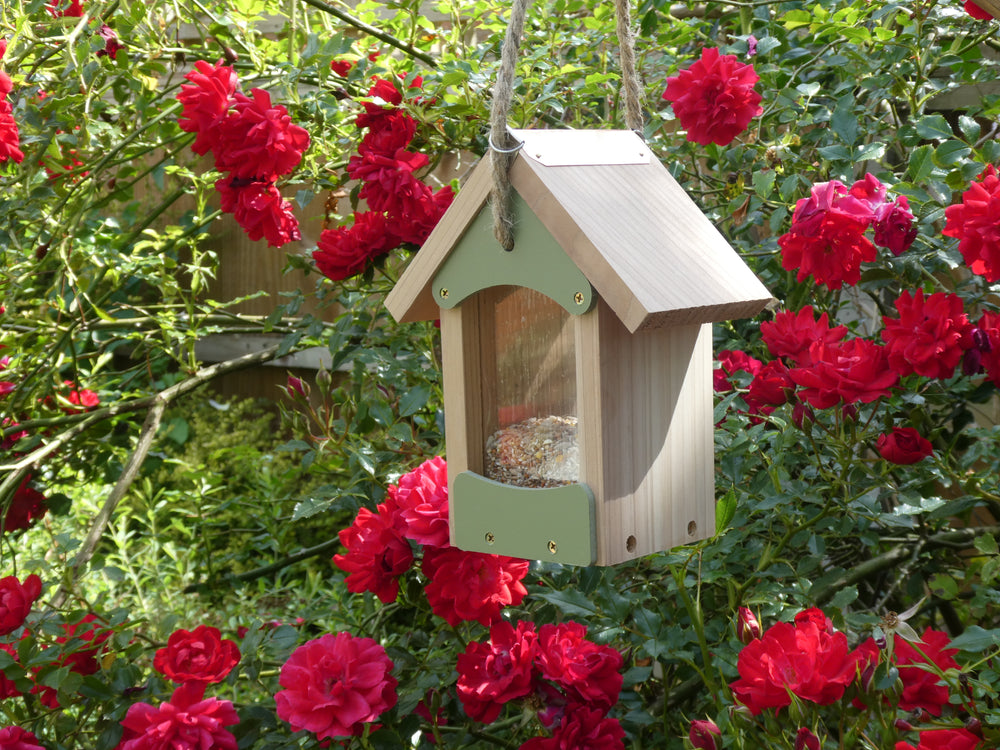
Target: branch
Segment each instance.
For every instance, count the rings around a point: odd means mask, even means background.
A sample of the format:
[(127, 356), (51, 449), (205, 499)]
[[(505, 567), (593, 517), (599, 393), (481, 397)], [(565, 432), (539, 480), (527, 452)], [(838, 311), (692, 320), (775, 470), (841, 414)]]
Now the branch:
[(317, 9), (332, 15), (351, 26), (390, 45), (421, 61), (431, 68), (437, 68), (437, 61), (428, 54), (421, 51), (402, 41), (327, 3), (322, 0), (302, 0), (307, 4)]
[[(339, 538), (334, 538), (320, 544), (300, 551), (275, 562), (237, 575), (225, 577), (223, 584), (228, 585), (257, 579), (278, 571), (284, 568), (306, 559), (324, 554), (337, 547), (340, 543)], [(205, 583), (194, 583), (184, 589), (182, 593), (195, 593), (204, 589)]]
[(91, 560), (116, 508), (131, 486), (148, 454), (160, 425), (168, 402), (161, 399), (156, 401), (150, 410), (141, 431), (138, 442), (121, 475), (96, 516), (78, 554), (70, 567), (68, 580), (65, 579), (51, 601), (50, 606), (57, 609), (64, 603), (82, 568)]

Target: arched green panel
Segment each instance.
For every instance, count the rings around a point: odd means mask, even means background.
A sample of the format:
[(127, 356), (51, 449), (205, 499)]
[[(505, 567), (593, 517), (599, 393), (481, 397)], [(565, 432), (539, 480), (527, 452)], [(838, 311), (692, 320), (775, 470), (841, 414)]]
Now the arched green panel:
[(513, 201), (516, 218), (515, 245), (512, 251), (505, 251), (493, 235), (493, 216), (488, 204), (481, 210), (441, 267), (432, 284), (433, 294), (440, 307), (451, 309), (473, 294), (491, 286), (510, 285), (530, 288), (551, 298), (572, 314), (582, 314), (590, 309), (594, 301), (594, 291), (587, 279), (520, 196), (515, 193)]

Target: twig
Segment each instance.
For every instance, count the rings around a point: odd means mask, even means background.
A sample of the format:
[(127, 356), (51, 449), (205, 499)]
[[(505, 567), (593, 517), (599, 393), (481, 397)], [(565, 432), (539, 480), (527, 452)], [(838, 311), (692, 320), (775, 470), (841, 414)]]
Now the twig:
[[(238, 582), (243, 582), (257, 579), (278, 571), (284, 568), (306, 559), (324, 554), (341, 544), (337, 537), (320, 544), (300, 551), (273, 563), (236, 575), (225, 577), (224, 582), (227, 585)], [(183, 593), (195, 593), (204, 589), (204, 583), (195, 583), (184, 588)]]
[(420, 61), (433, 68), (437, 67), (437, 61), (428, 54), (421, 51), (383, 31), (364, 22), (348, 13), (337, 8), (321, 0), (303, 0), (306, 4), (332, 15), (366, 34), (370, 35)]
[(64, 580), (59, 589), (51, 599), (50, 606), (57, 609), (64, 603), (82, 568), (91, 560), (116, 508), (131, 486), (148, 454), (163, 417), (168, 401), (164, 399), (158, 399), (150, 410), (143, 425), (138, 442), (121, 475), (96, 516), (86, 537), (70, 568), (68, 580)]

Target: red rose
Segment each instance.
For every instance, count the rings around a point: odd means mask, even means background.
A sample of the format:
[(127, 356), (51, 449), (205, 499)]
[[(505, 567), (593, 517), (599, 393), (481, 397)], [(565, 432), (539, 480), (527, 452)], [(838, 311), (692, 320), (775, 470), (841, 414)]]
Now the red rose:
[(451, 186), (445, 186), (429, 196), (429, 200), (422, 200), (413, 206), (411, 211), (398, 217), (394, 217), (393, 231), (398, 234), (402, 242), (418, 245), (422, 245), (452, 202), (454, 198), (454, 193)]
[(959, 239), (959, 249), (965, 261), (974, 273), (981, 275), (990, 283), (1000, 280), (1000, 178), (994, 165), (989, 165), (979, 176), (981, 182), (973, 182), (962, 197), (962, 203), (949, 206), (945, 209), (946, 224), (942, 234)]
[(436, 457), (423, 463), (416, 469), (400, 477), (397, 484), (389, 486), (387, 505), (392, 508), (394, 524), (403, 536), (419, 544), (437, 547), (443, 547), (449, 545), (448, 486), (447, 467), (444, 458)]
[(972, 0), (965, 0), (964, 5), (965, 11), (971, 16), (980, 20), (991, 20), (995, 17), (991, 13), (983, 9)]
[(397, 681), (390, 673), (394, 665), (387, 655), (384, 648), (372, 639), (343, 633), (327, 634), (307, 642), (293, 652), (281, 669), (279, 683), (283, 689), (275, 695), (278, 716), (291, 725), (292, 731), (306, 730), (315, 734), (318, 739), (353, 736), (363, 731), (363, 725), (374, 721), (384, 712), (395, 706)]
[(797, 733), (794, 750), (821, 750), (821, 744), (819, 739), (808, 727), (800, 727)]
[(794, 393), (796, 385), (790, 378), (788, 369), (781, 360), (773, 360), (765, 365), (754, 377), (749, 386), (748, 392), (744, 397), (752, 413), (766, 413), (771, 410), (766, 407), (776, 407), (794, 400)]
[(915, 747), (905, 742), (897, 742), (894, 750), (974, 750), (980, 746), (980, 739), (964, 728), (955, 728), (953, 729), (937, 729), (921, 731), (919, 735), (919, 744)]
[(272, 182), (279, 176), (291, 173), (300, 162), (304, 151), (308, 148), (310, 140), (307, 130), (293, 124), (284, 105), (272, 105), (269, 93), (257, 88), (251, 90), (252, 99), (238, 92), (233, 95), (233, 103), (226, 115), (217, 125), (217, 139), (212, 148), (217, 169), (230, 172), (232, 177), (267, 182)]
[(933, 454), (933, 447), (931, 443), (920, 435), (916, 429), (911, 427), (893, 427), (891, 433), (880, 435), (877, 440), (877, 451), (883, 459), (899, 465), (908, 465), (916, 463)]
[(617, 703), (623, 680), (620, 670), (623, 663), (622, 655), (615, 649), (586, 640), (586, 626), (575, 622), (567, 622), (557, 625), (543, 625), (539, 630), (536, 663), (542, 676), (563, 688), (571, 699), (575, 698), (582, 704), (607, 710)]
[(398, 577), (409, 569), (413, 561), (413, 554), (409, 544), (394, 527), (392, 521), (380, 505), (378, 514), (363, 507), (359, 511), (352, 526), (339, 532), (340, 541), (346, 547), (346, 553), (334, 555), (333, 561), (340, 569), (349, 574), (345, 580), (348, 590), (354, 593), (371, 591), (385, 604), (395, 600), (398, 594)]
[(29, 485), (30, 476), (26, 476), (15, 491), (12, 499), (3, 516), (2, 523), (2, 533), (10, 533), (27, 529), (44, 516), (47, 512), (46, 499), (43, 494)]
[(813, 185), (810, 196), (797, 202), (789, 232), (779, 238), (782, 255), (782, 266), (787, 270), (797, 270), (797, 281), (801, 282), (811, 275), (817, 283), (826, 285), (832, 289), (838, 289), (845, 283), (852, 285), (860, 281), (860, 266), (862, 262), (872, 262), (876, 256), (876, 248), (863, 234), (876, 217), (869, 201), (850, 194), (849, 189), (837, 180)]
[(728, 392), (733, 390), (733, 386), (729, 379), (732, 374), (742, 371), (755, 375), (763, 368), (763, 363), (741, 351), (723, 350), (718, 353), (717, 358), (721, 366), (713, 371), (713, 387), (716, 392)]
[(0, 635), (6, 635), (12, 633), (22, 626), (34, 603), (41, 594), (42, 584), (40, 577), (35, 574), (31, 574), (21, 583), (16, 576), (8, 576), (0, 579)]
[(800, 627), (808, 623), (814, 624), (822, 633), (830, 633), (834, 632), (832, 620), (818, 608), (813, 607), (805, 610), (801, 611), (795, 615), (794, 620), (796, 627)]
[(847, 405), (859, 401), (867, 403), (889, 394), (898, 381), (898, 374), (889, 367), (885, 348), (865, 339), (853, 339), (842, 343), (828, 345), (821, 341), (813, 343), (809, 351), (809, 364), (790, 370), (790, 377), (801, 389), (798, 393), (800, 398), (816, 408), (828, 408), (842, 401)]
[(371, 153), (391, 158), (410, 143), (416, 131), (416, 121), (406, 113), (396, 110), (392, 110), (379, 120), (377, 127), (373, 127), (367, 132), (359, 145), (359, 154)]
[(517, 606), (528, 592), (520, 581), (528, 574), (529, 561), (498, 555), (465, 551), (449, 546), (440, 548), (429, 547), (425, 549), (422, 570), (428, 581), (424, 591), (434, 613), (456, 627), (461, 621), (476, 620), (487, 627), (497, 620), (504, 606)]
[(53, 17), (82, 17), (84, 13), (81, 0), (48, 0), (47, 4), (47, 8)]
[(522, 744), (519, 750), (580, 750), (584, 747), (588, 750), (624, 750), (624, 731), (617, 719), (609, 718), (600, 710), (595, 710), (582, 706), (577, 706), (565, 715), (551, 737), (539, 737), (533, 738)]
[(892, 203), (887, 202), (877, 208), (875, 213), (874, 236), (875, 244), (888, 249), (897, 257), (910, 247), (917, 236), (918, 230), (913, 224), (914, 216), (910, 211), (907, 198), (899, 195)]
[(846, 635), (819, 626), (811, 615), (794, 624), (778, 623), (767, 630), (760, 639), (751, 641), (739, 654), (737, 667), (741, 678), (730, 685), (736, 700), (746, 705), (754, 716), (768, 708), (779, 709), (790, 704), (792, 693), (800, 699), (826, 706), (840, 700), (848, 686), (857, 675), (860, 653), (849, 651)]
[(458, 656), (456, 668), (459, 676), (456, 688), (458, 696), (467, 714), (476, 721), (483, 723), (492, 723), (498, 717), (503, 706), (509, 701), (525, 696), (532, 691), (534, 659), (537, 651), (537, 635), (532, 622), (518, 622), (516, 629), (509, 622), (502, 620), (492, 624), (488, 643), (469, 642), (464, 653)]
[(192, 682), (215, 683), (222, 682), (240, 660), (239, 648), (234, 641), (221, 638), (221, 633), (217, 628), (203, 625), (199, 625), (192, 631), (180, 629), (173, 632), (168, 639), (167, 645), (156, 652), (154, 659), (154, 669), (168, 679), (178, 683)]
[(915, 373), (927, 377), (948, 378), (952, 376), (965, 351), (972, 347), (972, 326), (964, 312), (962, 300), (958, 295), (937, 292), (924, 299), (922, 288), (914, 294), (904, 290), (895, 303), (900, 318), (883, 317), (882, 337), (886, 342), (890, 366), (903, 376)]
[(176, 688), (169, 701), (156, 706), (145, 703), (136, 703), (131, 706), (121, 723), (124, 728), (122, 739), (116, 750), (170, 750), (174, 748), (205, 748), (211, 750), (237, 750), (238, 745), (235, 736), (224, 727), (239, 723), (239, 718), (231, 702), (212, 698), (204, 699), (204, 683), (187, 683)]
[(97, 51), (96, 57), (109, 56), (112, 60), (116, 59), (117, 52), (124, 47), (119, 41), (115, 31), (109, 26), (105, 24), (99, 28), (99, 34), (105, 41), (105, 49)]
[(667, 85), (661, 98), (671, 102), (674, 112), (687, 132), (687, 140), (705, 145), (712, 143), (727, 145), (746, 129), (753, 117), (762, 114), (761, 95), (753, 89), (759, 78), (752, 65), (740, 63), (734, 55), (720, 55), (717, 48), (704, 48), (699, 60), (666, 81)]
[[(0, 669), (0, 701), (12, 697), (16, 697), (22, 695), (15, 682), (7, 677), (4, 672)], [(0, 643), (0, 651), (7, 653), (16, 663), (18, 659), (18, 654), (15, 645), (10, 643)]]
[(183, 131), (198, 133), (197, 137), (191, 148), (197, 154), (204, 154), (215, 147), (217, 140), (217, 126), (227, 112), (230, 103), (237, 89), (237, 76), (232, 68), (218, 63), (214, 65), (200, 60), (195, 62), (195, 68), (185, 76), (193, 85), (182, 85), (177, 96), (178, 101), (182, 103), (182, 111), (178, 123)]
[(351, 60), (343, 59), (345, 60), (333, 60), (330, 64), (331, 70), (337, 75), (341, 77), (346, 77), (355, 63)]
[(990, 380), (1000, 388), (1000, 313), (987, 312), (983, 313), (973, 333), (973, 338), (979, 358), (979, 364), (985, 371)]
[(907, 641), (897, 635), (894, 638), (894, 659), (899, 669), (899, 676), (903, 684), (903, 691), (899, 703), (899, 708), (906, 711), (924, 709), (934, 716), (940, 716), (944, 707), (949, 704), (949, 689), (935, 672), (927, 670), (926, 665), (932, 664), (940, 671), (959, 668), (953, 657), (959, 651), (948, 647), (951, 641), (947, 633), (927, 628), (916, 645), (924, 653), (924, 657)]
[(8, 726), (4, 727), (0, 727), (0, 750), (46, 750), (40, 744), (38, 738), (30, 732), (17, 726)]
[(291, 241), (298, 241), (301, 237), (298, 223), (292, 211), (291, 203), (285, 200), (273, 182), (248, 181), (237, 178), (225, 177), (215, 183), (221, 197), (221, 210), (231, 213), (249, 238), (254, 241), (265, 239), (270, 247), (281, 247)]
[(772, 322), (763, 322), (760, 326), (762, 338), (772, 355), (784, 358), (793, 363), (800, 365), (808, 364), (808, 352), (812, 342), (821, 341), (832, 344), (842, 340), (848, 331), (845, 325), (829, 328), (828, 315), (825, 311), (816, 320), (812, 306), (807, 305), (797, 312), (785, 311), (777, 313)]
[(17, 163), (21, 163), (25, 157), (20, 149), (19, 130), (10, 103), (6, 101), (0, 101), (0, 163), (12, 160)]
[(323, 230), (312, 256), (319, 271), (328, 278), (335, 281), (343, 280), (364, 271), (370, 262), (398, 246), (401, 242), (400, 238), (394, 234), (385, 216), (381, 212), (356, 212), (354, 224), (350, 227), (341, 227)]
[(699, 719), (691, 721), (689, 732), (689, 740), (694, 750), (718, 750), (718, 745), (715, 738), (721, 736), (721, 730), (715, 722), (711, 720), (702, 720)]

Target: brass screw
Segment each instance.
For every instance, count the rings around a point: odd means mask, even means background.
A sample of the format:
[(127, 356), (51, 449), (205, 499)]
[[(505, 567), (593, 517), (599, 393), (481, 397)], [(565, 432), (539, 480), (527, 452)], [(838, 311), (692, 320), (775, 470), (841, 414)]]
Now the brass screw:
[(552, 554), (556, 554), (557, 550), (557, 546), (556, 541), (550, 540), (547, 545), (548, 550)]
[(489, 545), (493, 545), (495, 542), (495, 535), (491, 532), (487, 532), (485, 536), (485, 540)]
[(585, 296), (583, 292), (576, 292), (574, 296), (575, 303), (579, 305), (583, 304), (585, 300)]
[(449, 290), (446, 288), (442, 287), (439, 291), (439, 296), (443, 299), (447, 299), (449, 295)]

